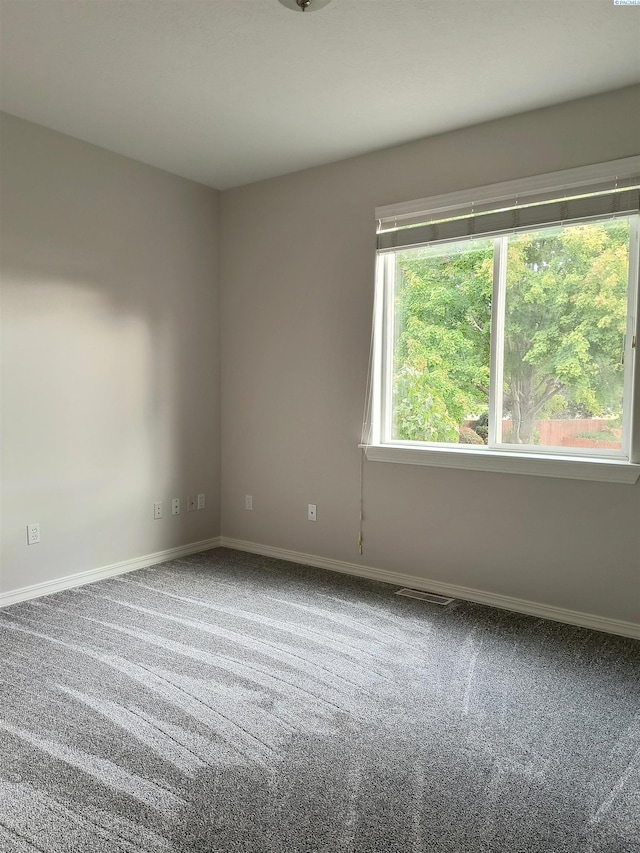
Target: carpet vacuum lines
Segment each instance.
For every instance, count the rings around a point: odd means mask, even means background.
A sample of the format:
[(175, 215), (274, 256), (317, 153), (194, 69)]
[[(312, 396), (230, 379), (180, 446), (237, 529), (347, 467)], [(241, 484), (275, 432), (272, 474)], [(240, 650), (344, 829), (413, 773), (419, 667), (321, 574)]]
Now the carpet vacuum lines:
[(222, 548), (10, 605), (0, 612), (0, 848), (3, 853), (490, 853), (640, 853), (640, 642), (457, 600), (446, 608), (395, 595), (396, 586)]

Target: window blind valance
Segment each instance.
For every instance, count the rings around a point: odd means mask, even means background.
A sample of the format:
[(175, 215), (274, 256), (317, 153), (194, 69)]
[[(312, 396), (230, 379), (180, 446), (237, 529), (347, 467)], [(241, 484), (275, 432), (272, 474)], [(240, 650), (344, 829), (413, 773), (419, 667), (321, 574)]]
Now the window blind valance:
[(490, 199), (469, 200), (435, 207), (429, 210), (401, 212), (378, 218), (377, 247), (382, 252), (424, 245), (448, 242), (471, 237), (508, 233), (556, 224), (585, 221), (595, 217), (628, 215), (640, 211), (640, 174), (624, 178), (617, 178), (577, 187), (521, 193)]

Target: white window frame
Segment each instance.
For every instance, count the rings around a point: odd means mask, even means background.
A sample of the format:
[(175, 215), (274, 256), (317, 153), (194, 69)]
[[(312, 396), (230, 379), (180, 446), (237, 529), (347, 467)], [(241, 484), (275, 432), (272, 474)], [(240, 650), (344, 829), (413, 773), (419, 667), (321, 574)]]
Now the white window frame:
[[(638, 216), (633, 216), (630, 238), (629, 277), (624, 393), (626, 418), (621, 451), (613, 451), (581, 449), (574, 453), (546, 448), (541, 450), (501, 444), (500, 448), (404, 441), (391, 439), (394, 317), (393, 313), (395, 262), (395, 252), (380, 253), (377, 259), (371, 373), (367, 419), (362, 445), (369, 460), (405, 464), (620, 483), (636, 483), (640, 477), (640, 369), (636, 367), (639, 332), (640, 278), (640, 227)], [(487, 186), (461, 192), (376, 208), (376, 220), (387, 220), (392, 217), (409, 222), (418, 215), (469, 204), (472, 199), (490, 203), (522, 194), (557, 192), (607, 179), (629, 177), (640, 173), (640, 156), (612, 162)], [(500, 370), (501, 334), (503, 334), (504, 288), (497, 289), (502, 299), (496, 298), (496, 287), (504, 252), (494, 251), (494, 297), (492, 301), (492, 330), (499, 329), (491, 338), (492, 379)], [(494, 381), (490, 387), (490, 402), (495, 440), (498, 384)], [(497, 235), (495, 241), (505, 240)]]

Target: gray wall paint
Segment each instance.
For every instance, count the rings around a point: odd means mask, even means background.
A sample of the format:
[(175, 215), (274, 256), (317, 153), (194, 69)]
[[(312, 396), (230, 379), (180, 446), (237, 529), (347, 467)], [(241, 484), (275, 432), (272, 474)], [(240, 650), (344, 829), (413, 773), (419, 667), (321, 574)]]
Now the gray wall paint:
[[(360, 457), (358, 450), (369, 348), (374, 266), (374, 210), (375, 206), (634, 155), (640, 153), (640, 87), (632, 88), (506, 119), (230, 191), (222, 195), (222, 529), (226, 536), (447, 582), (608, 617), (640, 623), (640, 487), (374, 463), (364, 463), (365, 551), (360, 559), (357, 550)], [(318, 504), (318, 522), (306, 521), (306, 504)], [(253, 494), (254, 512), (244, 511), (244, 494)]]
[[(227, 536), (436, 579), (609, 617), (640, 622), (640, 487), (365, 463), (365, 554), (358, 557), (359, 441), (370, 334), (374, 256), (373, 209), (378, 205), (637, 154), (640, 149), (639, 87), (491, 123), (223, 193), (218, 226), (219, 193), (7, 115), (2, 120), (2, 552), (0, 591), (9, 591), (219, 534), (220, 412), (223, 416), (222, 532)], [(208, 509), (171, 518), (168, 499), (205, 490)], [(26, 547), (26, 523), (41, 523), (43, 543)], [(223, 330), (222, 409), (219, 404), (218, 329)], [(155, 499), (165, 501), (165, 519), (154, 523), (150, 508)], [(219, 309), (217, 234), (222, 241), (222, 301)], [(308, 502), (318, 503), (318, 523), (305, 520)], [(245, 493), (254, 495), (254, 512), (244, 511)]]
[[(2, 551), (0, 590), (8, 591), (219, 535), (219, 439), (218, 192), (21, 120), (5, 115), (2, 119)], [(206, 510), (186, 513), (185, 498), (193, 492), (206, 492)], [(26, 524), (40, 522), (42, 544), (26, 547)], [(182, 515), (172, 518), (168, 501), (173, 496), (183, 497)], [(163, 500), (165, 519), (153, 521), (152, 504)]]

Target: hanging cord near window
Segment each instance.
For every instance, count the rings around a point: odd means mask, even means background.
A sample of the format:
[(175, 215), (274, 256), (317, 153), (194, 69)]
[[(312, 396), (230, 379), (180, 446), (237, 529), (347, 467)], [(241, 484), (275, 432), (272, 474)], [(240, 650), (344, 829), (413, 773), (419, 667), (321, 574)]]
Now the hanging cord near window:
[(359, 492), (359, 525), (357, 546), (359, 554), (363, 555), (364, 490), (364, 464), (366, 449), (371, 443), (373, 425), (372, 418), (373, 370), (376, 313), (377, 315), (377, 287), (373, 306), (366, 386), (362, 421), (360, 451)]
[(359, 524), (358, 547), (359, 554), (363, 555), (363, 531), (364, 509), (363, 482), (363, 474), (364, 464), (365, 448), (361, 446), (360, 453), (360, 485), (359, 496), (360, 500), (359, 513)]

